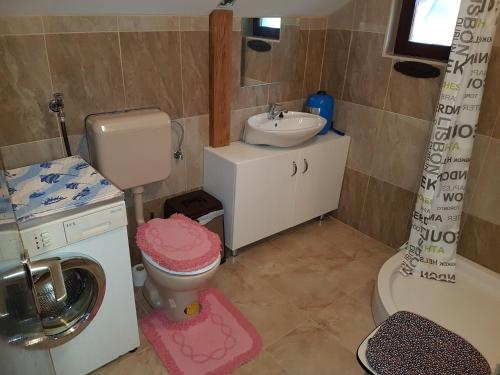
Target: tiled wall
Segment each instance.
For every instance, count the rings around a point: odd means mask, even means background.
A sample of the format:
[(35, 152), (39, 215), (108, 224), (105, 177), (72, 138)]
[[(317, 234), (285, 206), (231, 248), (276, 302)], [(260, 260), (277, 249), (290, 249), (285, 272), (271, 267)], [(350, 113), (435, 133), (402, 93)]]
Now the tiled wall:
[[(409, 235), (410, 218), (414, 205), (435, 107), (437, 103), (444, 72), (438, 79), (417, 79), (404, 76), (391, 68), (397, 60), (382, 56), (383, 45), (391, 0), (353, 0), (329, 18), (321, 85), (336, 97), (338, 105), (336, 112), (335, 126), (349, 134), (352, 138), (338, 216), (341, 220), (395, 248), (403, 244)], [(497, 245), (500, 240), (500, 136), (499, 100), (500, 80), (500, 47), (495, 46), (490, 64), (486, 90), (479, 122), (463, 218), (463, 231), (458, 252), (480, 263), (500, 272), (500, 253)]]
[[(208, 17), (148, 16), (35, 16), (31, 17), (0, 17), (0, 128), (0, 151), (8, 169), (65, 156), (60, 132), (54, 114), (48, 112), (47, 105), (53, 92), (64, 92), (67, 126), (73, 152), (88, 158), (83, 118), (91, 113), (146, 106), (158, 106), (185, 126), (184, 161), (173, 160), (172, 174), (167, 180), (147, 186), (145, 191), (146, 213), (153, 212), (159, 217), (164, 198), (202, 187), (203, 147), (208, 144), (208, 63)], [(288, 57), (286, 48), (282, 47), (283, 63), (295, 58), (299, 68), (296, 79), (287, 83), (256, 87), (240, 88), (241, 20), (234, 19), (233, 46), (233, 91), (231, 140), (238, 140), (245, 120), (253, 114), (265, 111), (268, 102), (284, 102), (290, 109), (301, 110), (306, 94), (319, 88), (326, 28), (326, 18), (298, 18), (289, 22), (299, 25), (296, 32), (300, 42), (299, 54)], [(174, 127), (173, 147), (177, 147), (178, 133)], [(130, 212), (130, 224), (135, 223)]]

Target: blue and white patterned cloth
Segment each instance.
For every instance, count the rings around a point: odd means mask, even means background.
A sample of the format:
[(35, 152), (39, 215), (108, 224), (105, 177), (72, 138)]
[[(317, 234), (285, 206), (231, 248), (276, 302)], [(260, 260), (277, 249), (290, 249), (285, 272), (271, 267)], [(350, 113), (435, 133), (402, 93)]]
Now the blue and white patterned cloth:
[(15, 220), (12, 208), (8, 191), (8, 188), (4, 172), (3, 170), (0, 170), (0, 225), (8, 223), (12, 223), (16, 221)]
[(7, 182), (17, 222), (22, 223), (34, 219), (88, 205), (123, 196), (123, 192), (113, 185), (91, 166), (79, 156), (72, 156), (66, 158), (50, 161), (6, 171)]

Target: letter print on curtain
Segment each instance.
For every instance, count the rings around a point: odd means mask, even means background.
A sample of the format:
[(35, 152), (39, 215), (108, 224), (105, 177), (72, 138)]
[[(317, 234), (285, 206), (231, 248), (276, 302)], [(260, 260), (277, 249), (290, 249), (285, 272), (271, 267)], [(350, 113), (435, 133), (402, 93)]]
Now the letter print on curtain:
[(455, 277), (456, 251), (464, 196), (475, 134), (493, 39), (495, 34), (499, 9), (499, 0), (462, 0), (449, 59), (438, 105), (436, 110), (431, 138), (429, 143), (415, 209), (412, 219), (412, 225), (409, 240), (401, 249), (403, 254), (402, 265), (400, 271), (404, 276), (413, 276), (454, 283)]

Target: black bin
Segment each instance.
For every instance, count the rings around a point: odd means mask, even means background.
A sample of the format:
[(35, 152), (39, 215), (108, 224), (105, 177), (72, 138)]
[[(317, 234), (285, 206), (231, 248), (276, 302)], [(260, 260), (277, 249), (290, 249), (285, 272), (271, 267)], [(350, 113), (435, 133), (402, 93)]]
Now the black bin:
[(203, 190), (199, 190), (188, 193), (166, 200), (164, 206), (164, 218), (168, 218), (175, 213), (179, 213), (197, 221), (213, 232), (219, 235), (222, 244), (221, 255), (221, 263), (224, 263), (226, 259), (224, 250), (225, 246), (224, 229), (224, 213), (222, 203), (218, 200)]

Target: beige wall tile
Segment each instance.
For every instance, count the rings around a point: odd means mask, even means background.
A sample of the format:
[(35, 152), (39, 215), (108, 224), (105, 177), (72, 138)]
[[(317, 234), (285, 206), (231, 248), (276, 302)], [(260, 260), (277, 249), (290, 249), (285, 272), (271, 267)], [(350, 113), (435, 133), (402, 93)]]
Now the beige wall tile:
[(368, 185), (369, 176), (346, 167), (337, 215), (338, 219), (347, 224), (355, 228), (359, 228), (360, 220)]
[(65, 93), (65, 109), (67, 120), (66, 124), (69, 134), (82, 134), (84, 130), (84, 119), (88, 114), (123, 109), (125, 105), (123, 90), (123, 84), (120, 65), (120, 59), (118, 33), (79, 33), (75, 34), (51, 34), (46, 36), (47, 47), (53, 82), (55, 91)]
[(209, 68), (208, 64), (209, 56), (209, 33), (204, 31), (181, 32), (182, 65), (183, 91), (182, 89), (184, 108), (184, 117), (194, 116), (209, 113)]
[(444, 69), (440, 67), (441, 73), (440, 77), (426, 79), (410, 77), (402, 74), (393, 69), (391, 71), (387, 98), (385, 108), (390, 111), (417, 118), (432, 121), (438, 102), (442, 83), (444, 76)]
[(185, 156), (187, 172), (187, 190), (192, 190), (203, 186), (203, 151), (204, 147), (209, 145), (209, 116), (207, 115), (194, 117), (182, 119), (185, 127), (185, 134), (183, 150)]
[(325, 30), (327, 26), (327, 20), (329, 20), (325, 17), (311, 17), (313, 18), (309, 18), (309, 29), (312, 30)]
[(232, 102), (232, 109), (238, 109), (259, 106), (268, 104), (269, 90), (269, 85), (263, 85), (261, 86), (245, 87), (241, 87), (234, 89), (233, 93)]
[(414, 201), (415, 194), (406, 190), (376, 179), (377, 178), (370, 178), (360, 226), (360, 230), (364, 233), (394, 248), (398, 248), (408, 240), (411, 213), (414, 208)]
[(247, 119), (256, 114), (262, 113), (267, 110), (267, 106), (261, 106), (255, 107), (244, 108), (236, 110), (231, 110), (231, 131), (230, 138), (232, 142), (240, 140), (242, 136), (244, 127)]
[(283, 25), (281, 31), (279, 43), (272, 43), (272, 68), (270, 80), (272, 82), (287, 82), (299, 80), (299, 77), (303, 77), (305, 60), (305, 47), (302, 43), (301, 38), (301, 32), (298, 26)]
[(297, 99), (299, 100), (285, 101), (280, 104), (282, 104), (290, 111), (297, 111), (299, 112), (304, 111), (305, 100), (303, 99)]
[(300, 17), (284, 17), (281, 19), (281, 23), (282, 27), (285, 26), (295, 26), (300, 27)]
[(325, 17), (299, 17), (298, 22), (300, 29), (305, 30), (322, 30), (326, 29), (328, 19)]
[(349, 151), (347, 164), (349, 168), (362, 172), (370, 176), (373, 163), (373, 157), (379, 145), (377, 143), (377, 134), (383, 120), (384, 112), (370, 107), (362, 106), (350, 103), (344, 103), (344, 108), (338, 116), (336, 120), (336, 127), (340, 129), (344, 127), (343, 123), (347, 124), (345, 133), (351, 136), (351, 141)]
[(2, 104), (0, 114), (0, 122), (2, 129), (0, 133), (0, 146), (26, 142), (55, 137), (59, 135), (57, 123), (54, 116), (49, 113), (47, 106), (51, 96), (51, 84), (43, 36), (8, 36), (0, 37), (0, 100)]
[(183, 112), (182, 105), (180, 47), (179, 32), (143, 32), (139, 33), (120, 33), (125, 90), (128, 107), (157, 106), (169, 114), (171, 118), (181, 118)]
[[(146, 185), (144, 195), (144, 201), (147, 202), (155, 200), (160, 198), (174, 196), (187, 191), (187, 162), (185, 157), (184, 160), (175, 160), (171, 155), (171, 175), (165, 180)], [(172, 138), (171, 142), (172, 152), (177, 149), (179, 140), (180, 133), (175, 126), (172, 129)]]
[(384, 34), (386, 31), (391, 5), (391, 0), (355, 0), (353, 30), (375, 32)]
[(242, 23), (242, 18), (240, 17), (234, 17), (233, 15), (233, 31), (236, 31), (241, 32), (242, 28), (241, 21)]
[(378, 108), (383, 108), (388, 83), (389, 75), (392, 63), (391, 59), (382, 57), (383, 35), (363, 32), (354, 32), (350, 50), (348, 66), (345, 86), (343, 94), (343, 99), (357, 103), (367, 105)]
[(82, 134), (77, 134), (75, 135), (71, 135), (68, 137), (72, 154), (74, 155), (78, 155), (88, 162), (90, 162), (90, 154), (89, 152), (87, 139), (86, 135)]
[(469, 209), (471, 214), (483, 220), (485, 220), (500, 226), (500, 175), (499, 171), (500, 161), (500, 140), (496, 139), (492, 139), (487, 150), (485, 157), (484, 165), (481, 170), (479, 177), (477, 178), (474, 195)]
[(120, 31), (127, 31), (131, 32), (136, 31), (180, 31), (180, 22), (179, 17), (175, 16), (157, 16), (149, 15), (137, 16), (118, 16), (118, 25)]
[(500, 226), (474, 216), (465, 214), (462, 218), (464, 224), (458, 246), (458, 253), (463, 256), (486, 267), (500, 274), (500, 254), (498, 251), (498, 245), (500, 242)]
[(93, 32), (118, 31), (117, 16), (43, 16), (44, 30), (47, 33), (81, 32)]
[(417, 191), (423, 168), (425, 155), (430, 134), (431, 124), (430, 122), (396, 114), (385, 112), (384, 116), (377, 135), (377, 149), (373, 156), (373, 165), (371, 175), (381, 180), (385, 181), (409, 191)]
[(63, 147), (61, 138), (53, 138), (33, 142), (16, 144), (8, 146), (0, 147), (0, 153), (4, 162), (5, 169), (11, 169), (34, 164), (36, 163), (58, 159), (66, 156)]
[(334, 114), (333, 123), (333, 128), (341, 131), (345, 133), (348, 125), (349, 111), (354, 110), (354, 104), (350, 102), (345, 102), (341, 100), (336, 99), (335, 102)]
[(354, 9), (354, 0), (346, 0), (341, 3), (339, 2), (338, 8), (329, 16), (327, 24), (327, 29), (333, 29), (352, 30), (353, 23)]
[(309, 39), (307, 51), (306, 64), (304, 80), (304, 86), (303, 97), (307, 97), (308, 95), (316, 93), (320, 88), (321, 73), (322, 69), (324, 48), (325, 44), (326, 32), (325, 30), (311, 30), (309, 33)]
[(341, 30), (333, 30), (329, 29), (327, 33), (324, 56), (321, 88), (326, 90), (331, 95), (338, 99), (342, 98), (342, 93), (348, 58), (351, 35), (351, 31)]
[(477, 133), (485, 135), (499, 134), (496, 138), (500, 138), (500, 132), (494, 132), (495, 125), (500, 112), (500, 98), (499, 94), (500, 90), (500, 47), (493, 47), (491, 55), (491, 59), (489, 63), (484, 93), (481, 105), (480, 115), (477, 129)]
[(180, 30), (183, 31), (208, 31), (209, 29), (209, 17), (207, 16), (203, 16), (199, 17), (180, 17)]
[(38, 16), (0, 16), (0, 35), (29, 34), (38, 34), (43, 33), (42, 17)]

